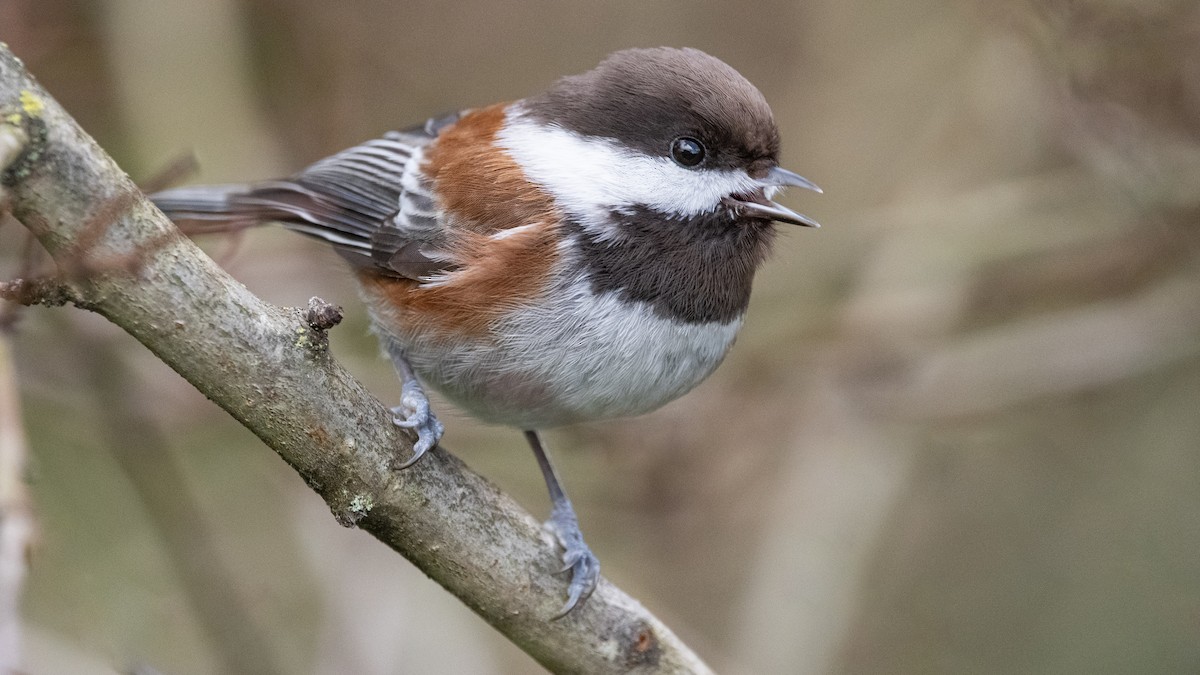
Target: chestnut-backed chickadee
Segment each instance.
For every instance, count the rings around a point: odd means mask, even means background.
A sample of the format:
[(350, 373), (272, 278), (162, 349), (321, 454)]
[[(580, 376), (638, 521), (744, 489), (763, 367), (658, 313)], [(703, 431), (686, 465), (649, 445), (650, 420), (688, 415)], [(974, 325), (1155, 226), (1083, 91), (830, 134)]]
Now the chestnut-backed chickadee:
[(770, 200), (785, 185), (821, 191), (807, 179), (778, 166), (779, 133), (762, 94), (728, 64), (695, 49), (654, 48), (617, 51), (588, 73), (562, 78), (546, 92), (519, 101), (470, 110), (372, 140), (322, 160), (289, 178), (247, 184), (180, 188), (152, 196), (170, 218), (210, 221), (218, 230), (269, 221), (328, 242), (351, 264), (382, 343), (404, 384), (395, 424), (415, 430), (418, 439), (408, 466), (439, 441), (444, 427), (431, 412), (422, 385), (431, 386), (480, 420), (522, 428), (538, 459), (553, 502), (549, 527), (563, 548), (563, 560), (571, 575), (564, 615), (592, 593), (599, 576), (599, 563), (584, 541), (574, 511), (552, 469), (535, 430), (579, 422), (642, 414), (679, 397), (711, 374), (729, 350), (743, 321), (755, 272), (768, 253), (777, 222), (817, 227), (817, 223)]

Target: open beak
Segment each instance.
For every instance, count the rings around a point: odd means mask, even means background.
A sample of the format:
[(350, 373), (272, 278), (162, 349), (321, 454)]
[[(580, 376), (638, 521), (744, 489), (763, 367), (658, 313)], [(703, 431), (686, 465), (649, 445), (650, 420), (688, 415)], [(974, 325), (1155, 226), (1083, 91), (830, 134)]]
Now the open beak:
[[(730, 206), (745, 215), (780, 222), (816, 228), (821, 227), (818, 222), (768, 199), (761, 190), (749, 195), (737, 195), (728, 198)], [(779, 167), (772, 167), (760, 183), (765, 187), (780, 187), (795, 186), (821, 193), (821, 188), (807, 179), (795, 173)]]

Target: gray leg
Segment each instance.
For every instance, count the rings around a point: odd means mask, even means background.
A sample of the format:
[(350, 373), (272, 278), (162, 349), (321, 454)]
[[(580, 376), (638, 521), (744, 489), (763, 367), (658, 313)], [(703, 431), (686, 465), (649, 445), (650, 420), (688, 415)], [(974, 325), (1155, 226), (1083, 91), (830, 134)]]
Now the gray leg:
[(393, 421), (396, 426), (414, 429), (419, 438), (413, 447), (413, 455), (399, 467), (406, 468), (419, 460), (424, 453), (437, 445), (444, 432), (444, 427), (431, 411), (429, 402), (424, 390), (401, 348), (397, 345), (389, 341), (387, 349), (397, 373), (402, 383), (401, 404), (391, 409), (394, 416)]
[(525, 430), (525, 436), (534, 452), (546, 483), (552, 502), (552, 514), (546, 525), (556, 537), (563, 550), (562, 558), (564, 565), (562, 572), (571, 572), (567, 603), (554, 618), (561, 618), (589, 597), (595, 589), (599, 576), (599, 561), (584, 541), (573, 506), (562, 488), (536, 431)]

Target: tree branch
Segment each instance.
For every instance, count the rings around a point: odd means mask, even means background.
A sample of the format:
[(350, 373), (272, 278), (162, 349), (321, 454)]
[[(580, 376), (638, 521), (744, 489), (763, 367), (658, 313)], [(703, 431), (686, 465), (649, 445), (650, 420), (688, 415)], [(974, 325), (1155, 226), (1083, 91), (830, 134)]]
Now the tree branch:
[(558, 622), (549, 620), (560, 606), (565, 587), (552, 541), (528, 513), (448, 453), (436, 449), (410, 469), (395, 471), (395, 459), (410, 456), (412, 438), (392, 424), (390, 411), (328, 356), (324, 331), (333, 322), (262, 302), (212, 262), (153, 207), (96, 143), (33, 81), (7, 47), (0, 45), (0, 125), (19, 126), (30, 143), (3, 176), (13, 214), (31, 230), (60, 266), (65, 298), (118, 324), (271, 447), (324, 499), (341, 524), (360, 527), (403, 555), (541, 663), (554, 672), (709, 672), (701, 660), (639, 603), (604, 579), (586, 605)]

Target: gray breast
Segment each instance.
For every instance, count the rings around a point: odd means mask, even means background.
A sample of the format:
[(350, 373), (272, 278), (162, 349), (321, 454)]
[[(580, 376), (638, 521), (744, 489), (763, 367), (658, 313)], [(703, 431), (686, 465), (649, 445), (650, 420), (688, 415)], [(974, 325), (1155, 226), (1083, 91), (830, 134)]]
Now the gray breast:
[(686, 393), (714, 371), (731, 346), (741, 325), (740, 315), (726, 322), (688, 323), (660, 316), (646, 303), (628, 301), (614, 292), (594, 293), (586, 280), (579, 279), (555, 289), (550, 302), (526, 306), (513, 312), (496, 327), (494, 340), (485, 345), (465, 345), (451, 353), (435, 345), (409, 344), (409, 357), (424, 381), (482, 420), (524, 428), (545, 428), (585, 421), (635, 415), (648, 412)]

